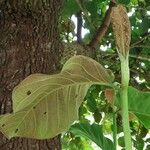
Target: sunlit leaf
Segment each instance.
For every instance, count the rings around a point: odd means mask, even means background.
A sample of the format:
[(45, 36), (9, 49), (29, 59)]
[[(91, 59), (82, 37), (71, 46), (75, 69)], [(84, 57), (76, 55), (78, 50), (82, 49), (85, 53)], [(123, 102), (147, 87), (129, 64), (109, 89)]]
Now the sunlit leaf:
[(110, 86), (112, 83), (112, 78), (109, 74), (106, 69), (102, 67), (99, 63), (90, 58), (82, 56), (74, 56), (66, 62), (62, 70), (59, 74), (53, 75), (35, 74), (31, 75), (24, 80), (14, 89), (13, 94), (13, 113), (4, 115), (0, 117), (0, 130), (9, 138), (18, 136), (21, 137), (26, 137), (40, 139), (52, 138), (63, 131), (66, 131), (74, 121), (78, 119), (78, 110), (89, 88), (93, 84), (100, 84)]

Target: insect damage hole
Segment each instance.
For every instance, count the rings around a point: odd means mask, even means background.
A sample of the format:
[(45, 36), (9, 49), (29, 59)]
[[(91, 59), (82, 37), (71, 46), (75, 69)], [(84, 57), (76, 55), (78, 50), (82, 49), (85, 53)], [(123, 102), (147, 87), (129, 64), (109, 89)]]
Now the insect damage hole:
[(26, 94), (28, 95), (32, 94), (31, 93), (30, 89), (29, 92), (28, 90)]
[(6, 126), (4, 125), (6, 124), (2, 124), (2, 127)]
[(78, 94), (76, 94), (75, 97), (76, 99), (78, 96)]
[(16, 129), (15, 132), (16, 134), (18, 131), (18, 129)]
[(46, 112), (42, 113), (45, 115), (48, 113)]

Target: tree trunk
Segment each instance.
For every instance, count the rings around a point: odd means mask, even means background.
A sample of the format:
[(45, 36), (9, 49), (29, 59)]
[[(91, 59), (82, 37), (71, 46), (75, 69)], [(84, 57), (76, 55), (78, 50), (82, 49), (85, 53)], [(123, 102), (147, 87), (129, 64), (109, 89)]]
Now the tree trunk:
[[(53, 73), (57, 69), (62, 51), (61, 47), (61, 43), (59, 40), (58, 28), (57, 28), (59, 17), (63, 2), (63, 0), (1, 0), (0, 3), (0, 113), (3, 114), (7, 113), (12, 112), (12, 105), (11, 94), (14, 87), (22, 80), (29, 75), (35, 73)], [(52, 139), (48, 140), (38, 140), (22, 138), (12, 138), (11, 140), (7, 140), (0, 132), (0, 150), (57, 150), (61, 149), (60, 142), (60, 137), (58, 136)]]

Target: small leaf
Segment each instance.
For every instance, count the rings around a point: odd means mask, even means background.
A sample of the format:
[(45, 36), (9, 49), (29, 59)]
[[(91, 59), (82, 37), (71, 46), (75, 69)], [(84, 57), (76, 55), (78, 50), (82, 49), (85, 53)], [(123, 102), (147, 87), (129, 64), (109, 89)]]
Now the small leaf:
[(91, 125), (87, 123), (77, 123), (73, 125), (72, 125), (70, 129), (70, 130), (73, 134), (77, 136), (81, 136), (85, 138), (89, 139), (96, 143), (101, 149), (106, 150), (112, 150), (113, 146), (113, 144), (111, 140), (105, 137), (104, 137), (102, 129), (102, 126), (101, 126), (97, 124), (93, 124)]
[(97, 104), (95, 99), (91, 96), (86, 98), (87, 100), (87, 106), (89, 110), (90, 111), (94, 113), (97, 109)]
[(121, 147), (125, 147), (124, 136), (121, 137), (120, 138), (119, 136), (118, 143)]
[(113, 98), (114, 100), (115, 93), (113, 89), (106, 89), (105, 92), (105, 96), (109, 103), (112, 104), (113, 102)]
[(93, 114), (95, 122), (98, 123), (101, 121), (102, 117), (101, 111), (100, 113), (98, 109), (96, 110), (95, 110), (94, 114)]
[(102, 66), (97, 62), (90, 58), (82, 56), (74, 56), (67, 61), (62, 70), (59, 74), (53, 75), (35, 74), (31, 75), (21, 82), (13, 91), (12, 97), (13, 101), (13, 113), (4, 115), (0, 117), (0, 129), (8, 138), (15, 137), (24, 137), (40, 139), (48, 139), (53, 137), (62, 132), (67, 130), (74, 121), (78, 119), (78, 110), (89, 88), (93, 84), (100, 84), (104, 85), (111, 86), (112, 82), (112, 78)]
[(142, 23), (141, 22), (141, 26), (140, 30), (142, 30), (142, 33), (148, 32), (150, 23), (150, 18), (146, 17), (144, 17)]

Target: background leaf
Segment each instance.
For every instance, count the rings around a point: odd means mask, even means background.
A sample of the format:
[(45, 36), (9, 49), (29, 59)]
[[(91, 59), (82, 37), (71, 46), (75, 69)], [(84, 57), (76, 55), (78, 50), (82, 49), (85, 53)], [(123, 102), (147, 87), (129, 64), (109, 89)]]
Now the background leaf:
[[(130, 86), (128, 89), (129, 105), (129, 111), (133, 112), (146, 128), (150, 128), (150, 92), (143, 92), (136, 89)], [(118, 95), (119, 97), (118, 98), (120, 99), (120, 96)]]
[(129, 87), (129, 92), (128, 90), (129, 98), (129, 110), (133, 112), (144, 125), (146, 128), (150, 128), (150, 108), (149, 110), (150, 106), (150, 92), (145, 92), (139, 91), (136, 89), (132, 87)]
[(118, 0), (119, 3), (124, 4), (126, 5), (130, 3), (130, 0)]
[(97, 124), (93, 124), (91, 125), (87, 123), (77, 123), (73, 125), (72, 125), (70, 129), (71, 132), (77, 136), (81, 136), (85, 138), (87, 138), (91, 140), (97, 144), (98, 146), (104, 150), (112, 150), (113, 146), (113, 144), (111, 140), (107, 138), (103, 135), (102, 126), (101, 126)]

